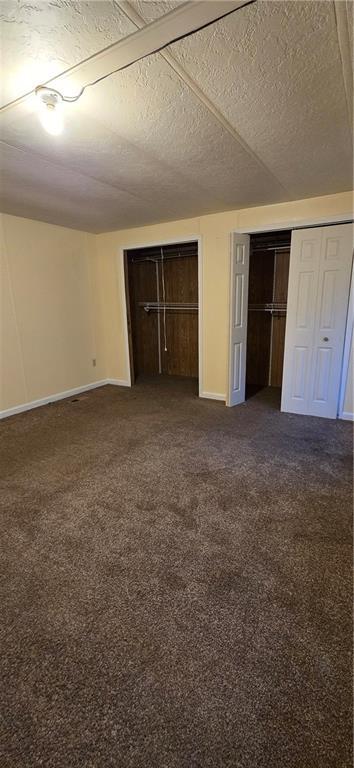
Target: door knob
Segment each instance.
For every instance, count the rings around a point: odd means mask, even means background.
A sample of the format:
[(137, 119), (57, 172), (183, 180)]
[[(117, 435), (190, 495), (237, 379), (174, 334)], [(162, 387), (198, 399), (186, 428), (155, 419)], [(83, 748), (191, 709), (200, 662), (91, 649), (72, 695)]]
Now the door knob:
[(329, 340), (330, 339), (326, 336), (324, 337), (323, 338), (323, 342), (328, 342)]

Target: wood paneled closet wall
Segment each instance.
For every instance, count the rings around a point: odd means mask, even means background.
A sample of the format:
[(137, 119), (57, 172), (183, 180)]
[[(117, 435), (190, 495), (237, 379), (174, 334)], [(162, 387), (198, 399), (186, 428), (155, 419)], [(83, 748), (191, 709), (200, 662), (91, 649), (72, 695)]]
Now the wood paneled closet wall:
[(264, 233), (252, 235), (250, 239), (250, 261), (248, 311), (246, 379), (246, 398), (251, 396), (265, 386), (281, 387), (282, 381), (287, 300), (290, 252), (291, 231)]
[(198, 242), (175, 244), (131, 250), (125, 252), (125, 266), (128, 324), (132, 378), (142, 375), (155, 375), (164, 374), (198, 378)]

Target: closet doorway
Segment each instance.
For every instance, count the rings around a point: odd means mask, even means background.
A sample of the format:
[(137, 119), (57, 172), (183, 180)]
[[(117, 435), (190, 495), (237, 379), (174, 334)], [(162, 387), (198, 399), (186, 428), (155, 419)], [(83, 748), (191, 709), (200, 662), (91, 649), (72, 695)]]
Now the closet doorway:
[(132, 383), (141, 377), (174, 376), (194, 379), (198, 392), (198, 377), (199, 365), (198, 342), (199, 335), (198, 318), (198, 240), (173, 243), (124, 250), (125, 281), (131, 378)]
[(282, 384), (287, 305), (291, 236), (291, 230), (256, 234), (250, 235), (250, 253), (247, 330), (246, 385), (246, 400), (265, 387), (273, 387), (279, 389), (279, 404)]
[(335, 419), (338, 415), (344, 342), (346, 330), (353, 251), (353, 228), (351, 222), (295, 229), (291, 232), (284, 230), (252, 235), (233, 233), (231, 254), (230, 291), (229, 383), (228, 405), (237, 405), (269, 386), (282, 411)]
[(249, 234), (234, 233), (231, 241), (230, 298), (229, 372), (227, 405), (232, 406), (240, 404), (268, 386), (278, 390), (279, 408), (282, 382), (285, 340), (291, 237), (291, 229), (265, 233)]

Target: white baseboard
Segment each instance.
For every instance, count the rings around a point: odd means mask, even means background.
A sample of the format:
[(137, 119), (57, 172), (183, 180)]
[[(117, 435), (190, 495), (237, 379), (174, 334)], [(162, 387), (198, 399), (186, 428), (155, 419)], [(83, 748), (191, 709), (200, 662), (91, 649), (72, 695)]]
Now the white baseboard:
[(106, 379), (104, 384), (108, 384), (118, 386), (131, 387), (131, 382), (127, 380), (123, 379)]
[[(59, 400), (71, 397), (78, 394), (88, 391), (92, 389), (104, 386), (108, 384), (118, 386), (131, 387), (130, 381), (123, 379), (104, 379), (89, 384), (67, 390), (59, 393), (55, 393), (46, 397), (22, 404), (0, 411), (0, 419), (6, 418)], [(223, 401), (227, 400), (224, 394), (208, 392), (203, 392), (198, 395), (202, 398)], [(342, 418), (348, 418), (353, 417), (349, 414), (345, 415), (343, 414)]]
[(78, 387), (58, 393), (53, 394), (46, 397), (16, 406), (0, 411), (0, 419), (2, 419), (14, 415), (63, 399), (85, 392), (98, 387), (104, 386), (108, 383), (118, 383), (119, 380), (110, 380), (104, 379), (82, 386)]
[(339, 416), (338, 418), (341, 419), (345, 420), (354, 421), (354, 413), (343, 411)]
[(199, 396), (200, 398), (211, 399), (221, 401), (226, 401), (226, 395), (217, 393), (208, 392), (202, 391), (204, 392), (200, 392)]

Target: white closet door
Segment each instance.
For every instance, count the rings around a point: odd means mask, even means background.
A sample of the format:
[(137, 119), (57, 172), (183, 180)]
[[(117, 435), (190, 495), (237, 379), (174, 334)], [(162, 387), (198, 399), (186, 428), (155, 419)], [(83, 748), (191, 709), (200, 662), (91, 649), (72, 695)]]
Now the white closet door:
[(353, 248), (353, 229), (351, 224), (323, 228), (322, 233), (321, 254), (317, 300), (313, 357), (310, 385), (309, 400), (309, 414), (336, 419), (338, 412), (340, 383), (346, 322), (348, 308)]
[(311, 374), (312, 351), (315, 323), (315, 314), (321, 247), (322, 228), (299, 230), (292, 232), (289, 274), (284, 360), (281, 410), (296, 413), (308, 413), (308, 401), (309, 385)]
[(246, 365), (247, 328), (248, 300), (249, 258), (249, 247), (250, 239), (249, 235), (237, 234), (232, 235), (231, 250), (230, 285), (230, 337), (229, 360), (229, 388), (227, 405), (232, 406), (242, 403), (245, 399)]
[(351, 224), (294, 231), (292, 236), (290, 264), (282, 398), (282, 411), (334, 418), (337, 416), (344, 339), (349, 293), (353, 246), (353, 229)]

